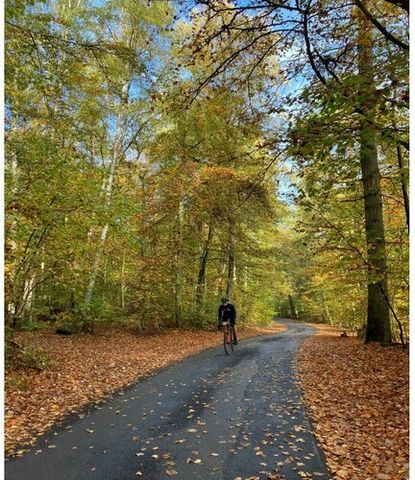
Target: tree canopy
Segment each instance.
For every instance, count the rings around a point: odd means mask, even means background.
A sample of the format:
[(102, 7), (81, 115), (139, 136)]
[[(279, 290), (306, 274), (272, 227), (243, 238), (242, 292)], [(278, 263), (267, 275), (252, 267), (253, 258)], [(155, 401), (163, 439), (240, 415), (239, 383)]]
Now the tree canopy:
[(356, 0), (346, 3), (335, 0), (261, 0), (123, 1), (11, 0), (5, 8), (5, 132), (6, 326), (30, 329), (52, 323), (73, 331), (91, 331), (106, 323), (131, 324), (140, 328), (213, 326), (220, 297), (227, 294), (237, 306), (239, 323), (266, 323), (274, 314), (330, 323), (365, 331), (366, 339), (388, 343), (408, 333), (408, 243), (409, 223), (408, 182), (408, 1)]

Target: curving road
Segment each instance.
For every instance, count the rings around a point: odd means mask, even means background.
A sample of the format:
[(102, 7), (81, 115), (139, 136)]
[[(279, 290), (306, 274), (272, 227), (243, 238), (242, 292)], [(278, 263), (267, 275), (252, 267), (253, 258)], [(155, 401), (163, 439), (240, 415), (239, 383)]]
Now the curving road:
[(295, 355), (302, 340), (313, 332), (312, 328), (297, 322), (278, 320), (288, 326), (287, 331), (270, 336), (258, 337), (242, 341), (231, 356), (225, 356), (222, 347), (212, 348), (165, 369), (114, 395), (98, 407), (91, 407), (82, 417), (72, 416), (40, 439), (32, 450), (22, 457), (6, 460), (6, 480), (129, 480), (142, 478), (148, 480), (162, 480), (171, 478), (179, 480), (294, 479), (306, 478), (324, 480), (329, 479), (322, 454), (317, 445), (302, 404), (295, 365)]

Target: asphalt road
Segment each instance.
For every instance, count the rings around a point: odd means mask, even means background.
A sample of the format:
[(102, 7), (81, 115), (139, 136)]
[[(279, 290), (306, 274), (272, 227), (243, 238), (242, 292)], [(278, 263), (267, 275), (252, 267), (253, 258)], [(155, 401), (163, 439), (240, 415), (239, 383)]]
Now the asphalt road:
[(322, 454), (317, 445), (304, 411), (296, 373), (295, 355), (302, 340), (312, 333), (312, 327), (284, 320), (288, 328), (286, 332), (242, 341), (231, 356), (225, 356), (222, 347), (215, 347), (168, 367), (109, 398), (98, 407), (91, 407), (80, 417), (72, 416), (38, 440), (34, 448), (22, 457), (7, 460), (5, 466), (6, 480), (130, 480), (134, 479), (161, 480), (172, 478), (178, 480), (209, 480), (262, 479), (268, 478), (288, 480), (306, 478), (321, 480), (329, 479)]

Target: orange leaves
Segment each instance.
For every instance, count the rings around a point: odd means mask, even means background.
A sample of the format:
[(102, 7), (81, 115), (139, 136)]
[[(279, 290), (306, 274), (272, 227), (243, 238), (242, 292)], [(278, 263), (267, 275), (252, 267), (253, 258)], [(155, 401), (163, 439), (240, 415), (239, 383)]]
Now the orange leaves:
[(226, 167), (218, 166), (210, 166), (203, 168), (200, 172), (200, 178), (202, 182), (222, 182), (220, 181), (228, 182), (232, 180), (237, 178), (237, 173), (235, 169)]
[(247, 190), (247, 180), (245, 175), (233, 168), (218, 166), (207, 166), (200, 169), (196, 177), (193, 185), (194, 189), (194, 207), (197, 212), (201, 211), (211, 213), (218, 217), (226, 216), (227, 209), (231, 206), (233, 208), (240, 203), (240, 192)]
[[(331, 334), (336, 336), (317, 336), (309, 338), (304, 342), (300, 354), (301, 377), (304, 395), (315, 424), (315, 430), (326, 455), (327, 462), (336, 480), (364, 480), (369, 479), (400, 480), (408, 477), (408, 411), (408, 353), (399, 347), (385, 348), (375, 344), (365, 345), (357, 338), (340, 338), (337, 332), (332, 330)], [(330, 335), (330, 329), (326, 329), (325, 333)]]
[[(64, 337), (48, 332), (19, 332), (15, 339), (25, 345), (40, 347), (54, 360), (50, 368), (39, 372), (30, 369), (6, 370), (5, 444), (8, 455), (16, 454), (16, 445), (32, 444), (36, 437), (48, 429), (55, 421), (89, 403), (98, 401), (111, 392), (134, 382), (139, 378), (160, 367), (164, 366), (209, 347), (221, 343), (222, 339), (221, 333), (201, 331), (181, 331), (176, 330), (152, 335), (137, 335), (124, 331), (109, 331), (104, 335), (87, 336), (83, 335), (75, 335)], [(253, 335), (275, 333), (275, 329), (256, 329), (252, 328), (240, 332), (240, 338), (245, 338)], [(86, 431), (93, 436), (94, 430), (90, 429)], [(132, 441), (137, 441), (139, 437), (133, 437)]]

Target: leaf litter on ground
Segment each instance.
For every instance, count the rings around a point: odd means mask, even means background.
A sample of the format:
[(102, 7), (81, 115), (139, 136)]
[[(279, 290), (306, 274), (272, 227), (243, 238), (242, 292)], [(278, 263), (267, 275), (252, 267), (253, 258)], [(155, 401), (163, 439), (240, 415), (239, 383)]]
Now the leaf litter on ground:
[(299, 355), (301, 382), (305, 400), (313, 421), (316, 434), (324, 451), (327, 463), (335, 480), (404, 480), (409, 478), (409, 351), (398, 346), (384, 347), (376, 343), (367, 344), (355, 337), (340, 338), (338, 330), (319, 326), (319, 335), (309, 337), (302, 345)]

